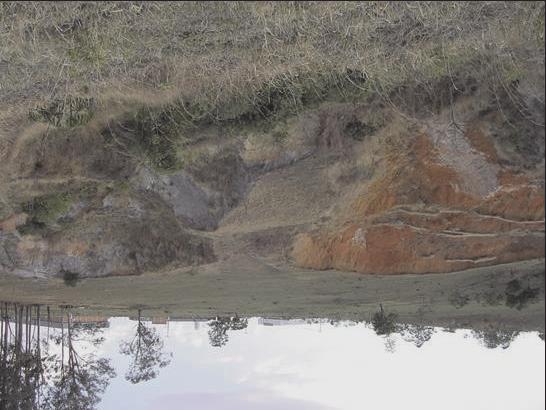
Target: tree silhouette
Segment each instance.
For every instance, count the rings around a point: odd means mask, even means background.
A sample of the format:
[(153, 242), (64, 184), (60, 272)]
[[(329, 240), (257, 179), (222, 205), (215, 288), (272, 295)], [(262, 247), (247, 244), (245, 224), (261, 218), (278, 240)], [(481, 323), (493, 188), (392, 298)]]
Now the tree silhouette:
[[(30, 324), (34, 313), (39, 315), (40, 307), (36, 306), (9, 305), (5, 302), (0, 308), (0, 409), (37, 409), (40, 403), (41, 394), (43, 390), (43, 359), (40, 349), (40, 332), (31, 332)], [(14, 312), (10, 317), (9, 311)]]
[(377, 335), (391, 335), (389, 334), (394, 333), (399, 329), (396, 323), (397, 315), (393, 313), (386, 314), (381, 303), (380, 305), (380, 310), (373, 315), (371, 322), (373, 328)]
[(434, 333), (434, 328), (430, 326), (410, 324), (401, 324), (397, 323), (398, 316), (393, 313), (386, 313), (381, 303), (380, 306), (380, 310), (373, 314), (371, 321), (372, 326), (377, 335), (385, 337), (385, 347), (388, 352), (394, 352), (396, 344), (393, 335), (398, 332), (405, 342), (412, 343), (419, 348), (429, 341)]
[[(53, 336), (52, 340), (61, 347), (61, 353), (48, 359), (48, 371), (53, 384), (49, 390), (42, 408), (49, 410), (93, 410), (99, 402), (111, 378), (115, 377), (115, 372), (108, 359), (96, 357), (94, 353), (89, 353), (85, 355), (80, 355), (76, 348), (75, 342), (84, 340), (95, 345), (100, 344), (103, 339), (100, 335), (101, 331), (98, 326), (90, 325), (81, 326), (73, 323), (70, 311), (66, 310), (62, 316), (62, 332), (60, 336)], [(65, 315), (66, 317), (66, 332), (64, 326)]]
[(388, 334), (390, 335), (384, 335), (384, 342), (385, 350), (389, 353), (395, 353), (396, 349), (396, 340), (393, 336), (392, 338), (392, 334)]
[(163, 351), (164, 343), (160, 336), (155, 329), (147, 326), (143, 323), (140, 309), (138, 312), (138, 321), (135, 336), (129, 341), (125, 341), (120, 344), (120, 353), (132, 357), (132, 362), (125, 376), (126, 380), (134, 384), (147, 381), (157, 377), (160, 368), (164, 368), (170, 363), (171, 359)]
[(480, 341), (483, 346), (487, 348), (492, 349), (499, 347), (506, 350), (519, 334), (519, 331), (514, 331), (498, 329), (491, 329), (489, 330), (473, 330), (472, 333), (475, 338)]
[[(28, 306), (3, 304), (0, 310), (1, 315), (0, 326), (0, 409), (5, 410), (93, 410), (100, 401), (100, 397), (114, 374), (108, 360), (95, 357), (93, 354), (80, 355), (77, 351), (75, 341), (83, 341), (100, 343), (101, 338), (95, 336), (101, 331), (95, 326), (81, 326), (74, 324), (69, 310), (63, 310), (60, 335), (42, 338), (41, 327), (40, 306)], [(60, 354), (49, 354), (49, 342), (60, 345)], [(49, 307), (48, 309), (48, 330), (49, 328)]]
[(400, 331), (402, 338), (406, 341), (414, 344), (418, 348), (422, 347), (425, 343), (429, 341), (434, 333), (434, 328), (430, 326), (407, 324), (405, 324), (400, 327)]
[(233, 330), (240, 330), (245, 329), (248, 325), (248, 321), (246, 318), (232, 317), (217, 317), (209, 323), (209, 329), (208, 333), (211, 346), (216, 347), (221, 347), (227, 344), (228, 340), (229, 340), (228, 331)]

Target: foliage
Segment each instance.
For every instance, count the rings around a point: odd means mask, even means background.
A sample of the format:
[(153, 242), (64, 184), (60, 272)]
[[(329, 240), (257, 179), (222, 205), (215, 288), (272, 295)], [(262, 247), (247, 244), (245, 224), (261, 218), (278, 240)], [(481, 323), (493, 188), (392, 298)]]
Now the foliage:
[(70, 271), (68, 270), (62, 269), (60, 273), (60, 275), (67, 286), (75, 287), (76, 285), (80, 279), (79, 273)]
[[(104, 339), (100, 337), (101, 329), (94, 325), (83, 326), (73, 323), (70, 310), (63, 310), (62, 315), (63, 325), (61, 331), (44, 340), (40, 335), (40, 328), (35, 332), (23, 332), (23, 326), (27, 326), (26, 319), (40, 317), (40, 306), (13, 305), (14, 316), (12, 324), (8, 314), (8, 303), (2, 307), (0, 342), (0, 384), (2, 391), (0, 395), (0, 409), (77, 410), (94, 410), (111, 379), (116, 375), (108, 359), (98, 357), (94, 354), (79, 351), (77, 341), (89, 341), (99, 345)], [(59, 345), (54, 354), (49, 351), (50, 342)]]
[(72, 199), (70, 194), (66, 192), (61, 192), (59, 193), (53, 193), (35, 197), (21, 205), (21, 210), (29, 215), (27, 222), (23, 225), (17, 228), (22, 235), (27, 234), (40, 233), (49, 225), (53, 223), (64, 213), (69, 209), (72, 202)]
[(248, 325), (248, 321), (246, 318), (232, 317), (217, 317), (209, 323), (209, 329), (208, 333), (211, 346), (216, 347), (221, 347), (227, 344), (229, 338), (228, 331), (235, 330), (240, 330), (245, 329)]
[(380, 305), (380, 310), (373, 315), (372, 318), (371, 323), (377, 335), (388, 335), (394, 333), (398, 331), (397, 320), (398, 316), (394, 313), (385, 313), (382, 305)]
[(430, 326), (408, 324), (404, 324), (400, 330), (403, 339), (408, 342), (414, 344), (418, 348), (422, 347), (425, 343), (429, 341), (434, 333), (434, 328)]
[(163, 352), (164, 343), (160, 336), (155, 329), (145, 325), (142, 320), (139, 312), (138, 322), (135, 335), (132, 340), (120, 343), (120, 353), (131, 357), (132, 361), (130, 367), (125, 376), (126, 380), (134, 384), (148, 381), (157, 377), (160, 368), (164, 368), (169, 364), (171, 359)]
[(499, 329), (489, 329), (487, 330), (473, 330), (472, 332), (473, 336), (481, 342), (483, 346), (489, 349), (494, 349), (500, 347), (506, 350), (519, 334), (519, 331), (514, 331)]

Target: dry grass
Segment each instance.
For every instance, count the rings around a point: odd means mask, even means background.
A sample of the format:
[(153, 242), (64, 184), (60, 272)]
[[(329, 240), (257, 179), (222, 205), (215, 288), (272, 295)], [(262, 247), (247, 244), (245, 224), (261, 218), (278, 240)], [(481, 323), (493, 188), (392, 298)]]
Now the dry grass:
[[(304, 105), (333, 92), (341, 96), (378, 94), (400, 107), (408, 89), (418, 90), (412, 98), (440, 104), (471, 81), (503, 90), (518, 79), (528, 98), (536, 98), (543, 104), (544, 58), (544, 6), (542, 2), (262, 2), (2, 2), (0, 6), (0, 107), (22, 103), (25, 108), (81, 96), (103, 103), (106, 95), (123, 95), (131, 90), (153, 90), (186, 102), (185, 108), (191, 120), (224, 120), (247, 115), (248, 119), (280, 109), (298, 110)], [(437, 84), (447, 78), (446, 95), (438, 95)], [(509, 90), (517, 105), (523, 103), (515, 91)]]
[(386, 105), (408, 119), (439, 112), (459, 97), (480, 92), (508, 112), (518, 112), (538, 126), (544, 127), (544, 4), (540, 2), (50, 2), (4, 2), (0, 4), (0, 161), (17, 147), (31, 122), (47, 123), (47, 135), (55, 134), (54, 128), (75, 127), (85, 124), (106, 136), (105, 141), (128, 156), (140, 158), (157, 168), (170, 171), (181, 166), (187, 145), (198, 142), (206, 128), (220, 124), (226, 140), (239, 135), (264, 135), (279, 128), (269, 146), (266, 140), (254, 144), (271, 162), (291, 160), (283, 157), (285, 150), (300, 152), (283, 128), (293, 115), (313, 107), (320, 109), (321, 102), (370, 102), (369, 106), (380, 113)]

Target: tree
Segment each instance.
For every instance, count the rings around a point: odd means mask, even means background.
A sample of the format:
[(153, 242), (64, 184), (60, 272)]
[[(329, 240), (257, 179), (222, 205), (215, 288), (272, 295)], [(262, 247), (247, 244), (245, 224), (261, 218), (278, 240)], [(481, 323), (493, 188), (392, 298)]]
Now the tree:
[(171, 358), (163, 353), (164, 342), (154, 328), (148, 327), (143, 323), (140, 309), (138, 312), (138, 321), (135, 336), (129, 341), (122, 342), (120, 345), (120, 353), (126, 355), (131, 356), (133, 360), (125, 376), (126, 380), (134, 384), (147, 381), (157, 377), (160, 368), (163, 368), (170, 364)]
[(371, 323), (377, 335), (388, 335), (397, 331), (398, 327), (396, 323), (397, 315), (393, 313), (386, 314), (381, 303), (380, 305), (380, 310), (374, 314), (372, 318)]
[(422, 347), (425, 343), (429, 341), (434, 333), (434, 328), (430, 326), (407, 324), (405, 324), (401, 327), (400, 331), (402, 338), (406, 341), (414, 344), (418, 348)]
[(208, 333), (211, 346), (216, 347), (221, 347), (227, 344), (229, 339), (228, 332), (230, 330), (240, 330), (245, 329), (248, 325), (248, 320), (244, 318), (234, 317), (217, 317), (209, 323), (209, 329)]
[[(39, 306), (9, 305), (5, 302), (0, 309), (0, 409), (33, 409), (38, 408), (40, 395), (43, 385), (43, 359), (40, 351), (39, 336), (29, 331), (33, 313), (39, 313)], [(12, 310), (14, 315), (9, 315)]]
[(66, 310), (66, 333), (63, 323), (61, 337), (52, 337), (54, 342), (61, 345), (61, 354), (53, 356), (48, 359), (50, 377), (53, 382), (51, 387), (48, 391), (45, 402), (42, 408), (49, 410), (93, 410), (99, 402), (111, 378), (115, 377), (115, 373), (109, 359), (95, 357), (94, 353), (89, 353), (83, 356), (78, 353), (75, 345), (76, 341), (85, 340), (96, 345), (102, 343), (101, 330), (96, 326), (83, 326), (73, 325), (71, 312)]
[(473, 330), (472, 333), (475, 338), (480, 341), (483, 346), (487, 348), (492, 349), (499, 347), (506, 350), (519, 334), (519, 331), (514, 331), (498, 329), (491, 329), (489, 330)]

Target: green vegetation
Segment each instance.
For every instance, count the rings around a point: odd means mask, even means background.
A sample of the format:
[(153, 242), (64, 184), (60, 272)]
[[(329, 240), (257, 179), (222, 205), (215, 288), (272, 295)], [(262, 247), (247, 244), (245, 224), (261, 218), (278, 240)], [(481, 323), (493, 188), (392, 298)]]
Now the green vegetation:
[(394, 313), (391, 312), (387, 313), (384, 310), (382, 304), (380, 304), (380, 310), (374, 313), (371, 320), (371, 323), (375, 332), (379, 335), (389, 335), (398, 331), (399, 327), (397, 324), (398, 316)]
[(488, 329), (486, 330), (473, 330), (472, 333), (475, 339), (479, 340), (483, 346), (489, 349), (495, 349), (500, 346), (503, 349), (507, 349), (520, 333), (519, 331), (500, 329)]
[(127, 182), (121, 181), (113, 183), (104, 183), (98, 184), (94, 182), (73, 185), (67, 188), (63, 191), (49, 192), (33, 197), (19, 205), (20, 211), (28, 214), (27, 222), (17, 228), (20, 234), (24, 235), (29, 234), (43, 234), (48, 230), (57, 225), (67, 222), (67, 218), (64, 218), (74, 203), (80, 202), (88, 206), (97, 201), (101, 201), (106, 194), (115, 190), (122, 191), (127, 189)]
[(124, 124), (124, 128), (128, 129), (133, 131), (132, 135), (136, 142), (137, 147), (144, 155), (150, 164), (156, 168), (166, 170), (175, 168), (179, 165), (176, 153), (176, 141), (178, 141), (178, 123), (170, 114), (167, 110), (158, 112), (146, 109), (141, 109), (131, 118)]
[(208, 332), (210, 345), (213, 347), (222, 347), (226, 345), (229, 339), (229, 335), (228, 331), (243, 330), (248, 326), (248, 320), (245, 318), (241, 318), (237, 317), (216, 317), (208, 324), (209, 328)]
[(348, 137), (358, 141), (362, 141), (367, 135), (372, 134), (376, 130), (375, 127), (360, 121), (350, 121), (345, 127), (345, 133)]
[(18, 231), (22, 234), (34, 234), (42, 232), (47, 226), (57, 221), (58, 217), (65, 213), (69, 209), (72, 202), (71, 194), (64, 192), (60, 193), (53, 193), (35, 197), (31, 200), (26, 202), (21, 205), (21, 210), (29, 215), (27, 222), (23, 226), (18, 227)]

